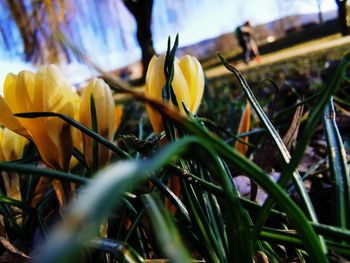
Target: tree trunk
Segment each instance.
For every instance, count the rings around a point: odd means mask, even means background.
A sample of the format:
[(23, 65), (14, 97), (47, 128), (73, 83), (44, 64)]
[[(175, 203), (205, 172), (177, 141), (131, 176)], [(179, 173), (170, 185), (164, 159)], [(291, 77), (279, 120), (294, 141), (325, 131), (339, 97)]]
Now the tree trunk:
[(350, 34), (350, 28), (348, 24), (347, 13), (347, 1), (345, 0), (336, 0), (336, 3), (338, 7), (338, 18), (340, 30), (342, 35), (345, 36)]
[(25, 58), (28, 61), (32, 60), (35, 56), (35, 52), (36, 42), (35, 33), (30, 23), (31, 21), (29, 15), (28, 15), (24, 5), (23, 1), (19, 1), (7, 0), (7, 4), (9, 8), (11, 14), (14, 19), (21, 36), (23, 43)]
[(143, 67), (142, 80), (145, 80), (146, 73), (147, 71), (148, 65), (152, 57), (155, 53), (153, 46), (152, 34), (151, 29), (152, 10), (153, 4), (153, 0), (124, 0), (124, 3), (128, 9), (135, 18), (137, 26), (137, 39), (141, 49), (142, 55), (142, 65)]

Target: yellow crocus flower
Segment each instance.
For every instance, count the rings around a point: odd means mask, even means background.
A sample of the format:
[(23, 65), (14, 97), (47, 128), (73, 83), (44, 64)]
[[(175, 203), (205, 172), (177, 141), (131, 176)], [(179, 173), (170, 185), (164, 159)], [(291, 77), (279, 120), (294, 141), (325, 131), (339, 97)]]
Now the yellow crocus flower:
[[(196, 113), (202, 98), (204, 90), (204, 75), (202, 67), (196, 58), (188, 55), (186, 55), (179, 60), (175, 58), (174, 63), (174, 77), (172, 83), (172, 87), (181, 113), (185, 113), (182, 102), (186, 104), (189, 109), (192, 113)], [(163, 54), (158, 57), (155, 56), (151, 59), (146, 76), (146, 83), (145, 94), (152, 98), (161, 100), (162, 96), (162, 90), (166, 81), (164, 73), (164, 69), (165, 55)], [(152, 126), (156, 133), (163, 131), (163, 122), (160, 114), (150, 106), (146, 105), (147, 112)]]
[(9, 129), (33, 141), (37, 147), (40, 155), (45, 164), (54, 169), (68, 170), (72, 150), (71, 127), (63, 121), (55, 117), (44, 117), (31, 119), (14, 117), (13, 113), (36, 112), (54, 112), (64, 114), (70, 117), (74, 117), (75, 102), (78, 96), (72, 89), (57, 66), (53, 65), (48, 65), (39, 70), (36, 74), (29, 71), (21, 71), (18, 75), (12, 74), (8, 74), (4, 83), (4, 97), (0, 96), (0, 111), (3, 113), (0, 117), (0, 123)]
[[(102, 79), (95, 78), (90, 81), (85, 89), (83, 90), (80, 107), (80, 122), (88, 128), (92, 129), (91, 102), (91, 98), (93, 97), (95, 103), (95, 107), (97, 120), (97, 133), (112, 142), (116, 127), (116, 121), (115, 117), (116, 111), (115, 105), (110, 88)], [(93, 168), (93, 139), (83, 133), (84, 154), (87, 165), (91, 168)], [(111, 153), (104, 145), (98, 144), (98, 166), (101, 167), (105, 165), (109, 162)]]
[(25, 146), (28, 142), (28, 140), (24, 137), (17, 134), (6, 128), (0, 128), (1, 137), (0, 142), (0, 149), (3, 160), (7, 161), (11, 161), (19, 159), (22, 155)]
[[(29, 142), (26, 138), (17, 134), (6, 128), (0, 128), (0, 161), (13, 161), (19, 159), (22, 155), (25, 145)], [(7, 196), (17, 200), (21, 200), (20, 183), (18, 174), (14, 172), (3, 172), (1, 176)]]

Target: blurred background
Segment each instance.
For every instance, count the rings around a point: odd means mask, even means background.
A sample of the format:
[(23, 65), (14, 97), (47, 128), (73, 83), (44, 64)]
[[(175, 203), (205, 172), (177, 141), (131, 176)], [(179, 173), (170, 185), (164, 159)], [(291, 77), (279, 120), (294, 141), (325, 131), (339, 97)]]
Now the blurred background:
[(249, 19), (253, 27), (255, 39), (259, 46), (268, 45), (288, 36), (312, 29), (315, 33), (314, 37), (341, 32), (346, 36), (349, 23), (346, 13), (348, 1), (334, 0), (214, 0), (123, 0), (0, 0), (0, 84), (8, 71), (16, 73), (23, 69), (33, 69), (45, 63), (56, 63), (62, 67), (73, 83), (79, 83), (97, 73), (92, 67), (86, 64), (87, 61), (94, 63), (104, 70), (112, 72), (126, 79), (142, 78), (144, 71), (142, 65), (146, 66), (153, 53), (160, 53), (166, 51), (168, 35), (174, 39), (179, 32), (180, 44), (178, 55), (187, 53), (197, 56), (204, 64), (219, 51), (225, 54), (239, 49), (234, 33), (235, 28)]

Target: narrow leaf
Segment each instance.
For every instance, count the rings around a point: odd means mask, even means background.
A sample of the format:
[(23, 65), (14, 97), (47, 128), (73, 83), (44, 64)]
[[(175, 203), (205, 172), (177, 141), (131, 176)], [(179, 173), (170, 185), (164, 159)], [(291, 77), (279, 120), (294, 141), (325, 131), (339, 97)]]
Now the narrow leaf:
[(345, 228), (350, 228), (350, 187), (349, 170), (348, 168), (346, 154), (342, 139), (337, 126), (335, 118), (335, 111), (332, 97), (325, 109), (324, 116), (324, 123), (328, 149), (328, 154), (331, 176), (333, 184), (332, 214), (336, 225)]
[(160, 247), (165, 256), (169, 259), (170, 262), (178, 263), (189, 262), (190, 257), (189, 253), (186, 248), (182, 241), (178, 231), (170, 215), (161, 204), (160, 201), (156, 201), (150, 194), (147, 194), (142, 197), (147, 213), (151, 220), (150, 221), (152, 225), (157, 239)]

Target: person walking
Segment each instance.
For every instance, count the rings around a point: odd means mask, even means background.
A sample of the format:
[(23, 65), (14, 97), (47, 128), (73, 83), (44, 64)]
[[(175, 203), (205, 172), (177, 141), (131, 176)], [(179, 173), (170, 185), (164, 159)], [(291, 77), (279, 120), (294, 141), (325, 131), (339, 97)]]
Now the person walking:
[(251, 53), (252, 51), (254, 55), (257, 63), (260, 62), (260, 57), (259, 53), (258, 48), (252, 36), (252, 30), (251, 25), (249, 21), (247, 21), (242, 25), (237, 27), (236, 32), (236, 36), (239, 44), (243, 51), (242, 52), (243, 60), (245, 64), (248, 64), (251, 59)]

